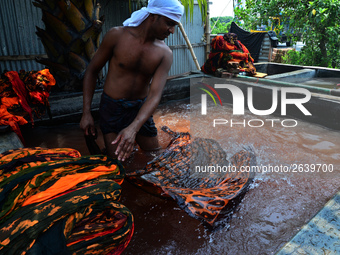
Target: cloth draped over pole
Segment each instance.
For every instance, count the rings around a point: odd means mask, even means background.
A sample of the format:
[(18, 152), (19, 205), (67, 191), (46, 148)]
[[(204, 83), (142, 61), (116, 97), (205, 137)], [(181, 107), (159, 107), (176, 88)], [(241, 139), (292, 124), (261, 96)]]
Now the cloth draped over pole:
[(245, 30), (240, 27), (234, 22), (232, 22), (231, 27), (229, 32), (237, 34), (238, 38), (244, 45), (249, 51), (254, 60), (255, 63), (258, 62), (259, 57), (261, 51), (262, 43), (266, 34), (267, 33), (250, 32)]

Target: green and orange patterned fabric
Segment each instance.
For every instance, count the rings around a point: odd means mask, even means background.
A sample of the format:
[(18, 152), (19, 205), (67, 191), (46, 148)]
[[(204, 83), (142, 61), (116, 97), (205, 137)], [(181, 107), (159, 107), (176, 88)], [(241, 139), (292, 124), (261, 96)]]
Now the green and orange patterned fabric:
[(132, 238), (134, 226), (132, 213), (120, 202), (121, 186), (125, 176), (124, 168), (118, 160), (103, 156), (81, 156), (79, 152), (73, 149), (65, 148), (52, 149), (36, 148), (25, 148), (8, 151), (0, 155), (0, 254), (120, 254), (126, 247)]

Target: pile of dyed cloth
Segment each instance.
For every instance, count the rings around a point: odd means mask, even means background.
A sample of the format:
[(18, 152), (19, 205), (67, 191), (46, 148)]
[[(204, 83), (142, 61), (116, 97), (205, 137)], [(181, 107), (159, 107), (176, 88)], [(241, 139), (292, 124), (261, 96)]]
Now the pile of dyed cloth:
[[(221, 147), (215, 140), (209, 139), (196, 138), (192, 141), (189, 133), (180, 133), (174, 132), (164, 126), (162, 130), (170, 134), (172, 139), (170, 144), (163, 153), (147, 164), (145, 168), (131, 173), (127, 173), (128, 180), (145, 190), (153, 194), (164, 197), (170, 197), (176, 201), (181, 209), (185, 210), (189, 215), (202, 221), (205, 226), (212, 229), (225, 224), (245, 194), (253, 178), (253, 173), (237, 171), (243, 166), (251, 166), (256, 164), (256, 160), (255, 156), (251, 151), (243, 150), (237, 153), (227, 160), (227, 156)], [(228, 166), (232, 171), (208, 172), (204, 171), (204, 166), (218, 166)], [(202, 171), (197, 171), (198, 167)]]
[(237, 35), (233, 33), (228, 33), (221, 36), (217, 36), (212, 40), (211, 45), (211, 51), (208, 59), (202, 67), (202, 72), (209, 74), (213, 74), (220, 68), (225, 70), (230, 71), (235, 68), (234, 64), (237, 63), (237, 72), (245, 72), (249, 74), (255, 74), (257, 69), (253, 66), (254, 61), (249, 52), (247, 48), (237, 39)]
[(0, 125), (9, 125), (12, 129), (19, 137), (23, 141), (19, 125), (23, 125), (27, 123), (26, 116), (28, 116), (32, 124), (34, 123), (33, 118), (33, 113), (39, 118), (47, 111), (49, 114), (49, 101), (48, 103), (49, 92), (52, 86), (56, 83), (54, 78), (50, 73), (48, 69), (45, 69), (37, 72), (35, 71), (28, 72), (22, 71), (19, 73), (15, 71), (9, 71), (1, 74), (0, 81)]
[(8, 255), (13, 254), (101, 254), (120, 254), (126, 247), (130, 241), (133, 234), (133, 217), (130, 211), (119, 202), (121, 191), (121, 184), (125, 176), (124, 170), (119, 161), (103, 156), (85, 156), (81, 157), (79, 152), (73, 149), (56, 149), (27, 148), (8, 151), (0, 155), (0, 253)]

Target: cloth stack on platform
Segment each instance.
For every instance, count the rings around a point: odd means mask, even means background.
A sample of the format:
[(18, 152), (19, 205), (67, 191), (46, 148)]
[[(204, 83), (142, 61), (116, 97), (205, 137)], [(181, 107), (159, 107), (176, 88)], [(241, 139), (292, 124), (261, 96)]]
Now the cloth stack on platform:
[(73, 149), (58, 149), (27, 148), (8, 151), (0, 155), (0, 253), (5, 254), (119, 254), (126, 248), (132, 237), (134, 227), (132, 213), (119, 202), (121, 191), (120, 185), (125, 177), (125, 172), (119, 161), (103, 156), (85, 156), (81, 157), (79, 152)]
[(212, 40), (211, 45), (211, 51), (209, 57), (205, 63), (202, 67), (202, 72), (209, 74), (213, 74), (220, 68), (221, 68), (231, 73), (235, 73), (244, 72), (254, 75), (256, 73), (256, 69), (253, 64), (254, 60), (251, 56), (248, 50), (238, 39), (236, 34), (232, 33), (228, 33), (221, 36), (217, 36)]

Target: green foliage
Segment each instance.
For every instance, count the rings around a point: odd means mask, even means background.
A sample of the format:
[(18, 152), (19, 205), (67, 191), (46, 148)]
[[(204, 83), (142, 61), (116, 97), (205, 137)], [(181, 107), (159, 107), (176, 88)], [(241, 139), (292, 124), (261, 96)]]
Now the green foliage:
[[(299, 65), (308, 66), (316, 66), (315, 61), (321, 62), (322, 60), (322, 55), (320, 51), (318, 49), (314, 50), (312, 48), (304, 47), (303, 47), (301, 51), (297, 51), (293, 50), (289, 51), (283, 56), (282, 57), (282, 63), (287, 64)], [(331, 63), (326, 67), (340, 69), (340, 63), (339, 58), (337, 62), (335, 62), (334, 67)]]
[[(241, 4), (242, 0), (238, 0), (235, 9), (235, 17), (243, 22), (239, 22), (243, 28), (248, 30), (253, 29), (260, 25), (264, 25), (269, 26), (271, 17), (281, 17), (284, 23), (289, 20), (290, 27), (294, 29), (294, 33), (300, 33), (305, 44), (303, 53), (305, 57), (299, 56), (312, 65), (330, 67), (334, 68), (339, 67), (340, 57), (340, 0), (313, 0), (315, 1), (303, 0), (296, 1), (288, 0), (246, 0), (244, 5)], [(297, 40), (294, 36), (292, 40)], [(293, 34), (292, 31), (288, 36)]]
[(230, 29), (231, 24), (233, 20), (233, 17), (229, 16), (225, 16), (221, 17), (216, 17), (210, 18), (211, 32), (211, 34), (216, 34), (227, 33)]
[(312, 65), (309, 63), (310, 59), (309, 56), (304, 52), (306, 51), (300, 51), (290, 50), (292, 51), (288, 51), (285, 55), (282, 56), (282, 63), (286, 64), (301, 65)]
[[(186, 18), (190, 17), (190, 21), (192, 22), (193, 21), (194, 11), (194, 0), (180, 0), (185, 9)], [(201, 14), (202, 21), (202, 25), (206, 20), (207, 14), (207, 4), (208, 4), (207, 0), (197, 0)]]
[(233, 20), (233, 17), (231, 16), (222, 16), (220, 17), (214, 17), (210, 18), (210, 21), (213, 23), (217, 22), (215, 21), (220, 21), (222, 23), (228, 23)]

